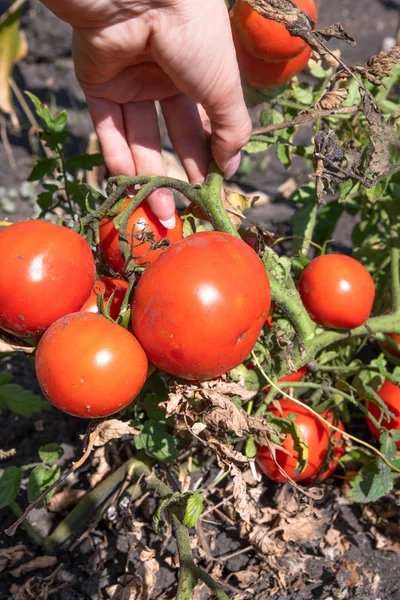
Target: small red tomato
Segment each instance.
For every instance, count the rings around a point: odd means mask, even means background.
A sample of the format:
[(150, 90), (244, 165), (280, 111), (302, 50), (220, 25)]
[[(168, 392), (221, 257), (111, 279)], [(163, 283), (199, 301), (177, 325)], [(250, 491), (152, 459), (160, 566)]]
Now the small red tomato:
[[(298, 473), (298, 454), (294, 447), (294, 439), (289, 433), (281, 446), (285, 451), (276, 449), (276, 461), (286, 474), (295, 481), (302, 481), (315, 479), (323, 463), (329, 447), (329, 434), (326, 426), (305, 407), (299, 405), (286, 398), (279, 401), (282, 411), (282, 415), (273, 405), (267, 410), (275, 415), (287, 418), (289, 414), (296, 414), (295, 422), (299, 428), (304, 442), (308, 447), (308, 463), (303, 472)], [(273, 459), (269, 450), (266, 446), (257, 446), (256, 461), (261, 471), (271, 479), (277, 482), (285, 482), (286, 478), (279, 470)]]
[[(289, 382), (287, 383), (294, 382), (299, 382), (303, 380), (307, 372), (307, 366), (304, 366), (294, 372), (291, 372), (279, 379), (277, 383)], [(262, 389), (263, 393), (268, 393), (270, 389), (269, 385)], [(289, 386), (279, 389), (286, 390), (291, 385), (287, 385)]]
[[(133, 211), (127, 223), (127, 231), (128, 241), (131, 245), (132, 255), (138, 265), (143, 265), (154, 262), (162, 253), (166, 248), (166, 246), (151, 250), (150, 238), (152, 237), (156, 243), (162, 240), (167, 240), (171, 243), (181, 240), (183, 236), (183, 224), (177, 212), (175, 212), (176, 224), (174, 229), (170, 230), (164, 227), (150, 209), (146, 201), (144, 201)], [(118, 234), (113, 225), (113, 218), (104, 218), (100, 223), (100, 239), (99, 248), (107, 264), (116, 272), (124, 276), (124, 259), (120, 251)], [(120, 213), (127, 206), (130, 201), (128, 198), (123, 204)]]
[(118, 316), (129, 285), (127, 281), (116, 278), (102, 276), (100, 280), (96, 282), (91, 294), (86, 302), (81, 309), (82, 312), (98, 313), (98, 307), (97, 300), (99, 295), (103, 292), (105, 304), (107, 305), (110, 298), (114, 291), (114, 295), (109, 308), (111, 318), (115, 320)]
[[(302, 38), (293, 36), (288, 31), (284, 25), (273, 20), (264, 17), (258, 13), (244, 0), (236, 0), (233, 9), (232, 9), (237, 30), (246, 49), (253, 56), (265, 61), (286, 61), (299, 55), (306, 47), (306, 43)], [(314, 22), (317, 20), (317, 12), (314, 0), (294, 0), (295, 5), (311, 16)]]
[(259, 335), (270, 309), (270, 285), (263, 263), (254, 251), (240, 239), (217, 231), (209, 231), (194, 234), (172, 245), (151, 265), (143, 273), (135, 289), (132, 306), (132, 320), (133, 330), (151, 362), (164, 371), (184, 379), (199, 380), (212, 379), (239, 365), (251, 351)]
[[(394, 384), (386, 379), (378, 392), (378, 394), (389, 410), (395, 417), (390, 419), (383, 418), (381, 422), (382, 428), (388, 430), (400, 430), (400, 386)], [(381, 408), (371, 401), (366, 404), (368, 410), (379, 423), (382, 412), (381, 414)], [(366, 421), (369, 428), (373, 435), (379, 439), (381, 433), (368, 417)], [(399, 449), (400, 447), (400, 440), (396, 444)]]
[(4, 229), (0, 233), (0, 327), (19, 336), (32, 337), (40, 335), (55, 321), (64, 315), (80, 309), (91, 293), (95, 279), (95, 263), (90, 247), (82, 237), (72, 230), (41, 220), (29, 220), (14, 224)]
[(298, 290), (305, 307), (314, 321), (321, 326), (329, 328), (342, 329), (349, 329), (362, 325), (369, 317), (373, 306), (375, 291), (373, 279), (365, 267), (355, 259), (345, 255), (335, 254), (328, 254), (316, 258), (310, 262), (301, 275), (298, 285)]
[(237, 59), (242, 79), (248, 86), (258, 89), (265, 89), (278, 87), (286, 83), (293, 77), (306, 67), (311, 55), (311, 49), (308, 45), (303, 49), (299, 55), (283, 62), (268, 62), (257, 58), (250, 54), (243, 44), (231, 15), (231, 23), (232, 35), (235, 47)]
[(148, 366), (146, 355), (138, 342), (130, 332), (99, 315), (80, 312), (64, 316), (50, 326), (39, 342), (35, 359), (36, 372), (42, 391), (49, 401), (59, 409), (76, 416), (95, 418), (108, 416), (126, 407), (139, 393), (146, 379)]

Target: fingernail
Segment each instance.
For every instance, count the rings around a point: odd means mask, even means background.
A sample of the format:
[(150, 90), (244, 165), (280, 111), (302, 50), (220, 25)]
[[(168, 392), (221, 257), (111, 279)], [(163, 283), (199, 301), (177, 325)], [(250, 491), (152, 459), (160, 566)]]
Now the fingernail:
[(159, 219), (160, 222), (165, 228), (170, 230), (174, 228), (176, 224), (176, 220), (175, 215), (171, 215), (173, 216), (166, 220)]
[(225, 171), (225, 177), (226, 179), (230, 179), (237, 171), (239, 167), (241, 160), (241, 152), (238, 152), (227, 164)]

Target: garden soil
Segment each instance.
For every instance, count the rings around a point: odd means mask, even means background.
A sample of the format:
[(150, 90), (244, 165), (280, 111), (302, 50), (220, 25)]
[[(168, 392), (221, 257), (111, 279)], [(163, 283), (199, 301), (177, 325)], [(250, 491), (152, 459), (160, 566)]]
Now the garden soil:
[[(249, 480), (250, 494), (260, 507), (257, 522), (249, 528), (240, 523), (227, 502), (214, 511), (209, 510), (229, 495), (229, 483), (224, 482), (207, 495), (206, 510), (210, 511), (192, 533), (195, 559), (223, 584), (227, 595), (235, 600), (400, 600), (400, 542), (399, 503), (395, 493), (372, 505), (354, 505), (346, 499), (347, 484), (340, 472), (325, 485), (322, 500), (311, 502), (287, 486)], [(173, 599), (177, 587), (176, 548), (169, 524), (164, 522), (157, 536), (151, 520), (158, 502), (147, 494), (131, 504), (124, 495), (107, 508), (102, 520), (94, 524), (70, 550), (53, 557), (47, 557), (34, 545), (21, 527), (12, 538), (3, 532), (16, 518), (7, 509), (0, 512), (0, 600), (123, 600)], [(37, 1), (30, 1), (22, 18), (30, 52), (17, 69), (15, 80), (20, 90), (29, 90), (51, 105), (68, 109), (70, 127), (69, 150), (74, 153), (85, 151), (91, 127), (83, 96), (74, 78), (70, 50), (70, 32), (68, 26), (54, 18)], [(26, 465), (38, 461), (38, 447), (57, 441), (65, 450), (59, 466), (64, 470), (81, 456), (87, 422), (53, 410), (39, 413), (29, 420), (4, 411), (0, 416), (2, 450), (17, 449), (14, 457), (1, 461), (1, 467)], [(341, 47), (345, 60), (352, 64), (364, 61), (380, 50), (383, 37), (396, 35), (399, 2), (387, 0), (322, 0), (320, 25), (341, 21), (358, 42), (357, 48)], [(29, 120), (18, 107), (21, 132), (7, 131), (11, 152), (0, 145), (0, 195), (8, 198), (0, 215), (14, 221), (31, 216), (30, 189), (24, 184), (32, 166), (32, 150), (29, 138)], [(117, 466), (130, 455), (130, 443), (126, 441), (110, 445), (107, 451), (97, 449), (93, 458), (74, 474), (54, 498), (49, 510), (38, 509), (31, 512), (30, 521), (42, 535), (48, 534), (66, 513), (67, 507), (99, 480), (107, 465)], [(289, 175), (272, 160), (267, 171), (255, 173), (251, 179), (241, 178), (240, 183), (247, 191), (261, 190), (273, 195)], [(39, 394), (32, 361), (23, 354), (2, 359), (1, 370), (12, 374), (15, 382)], [(264, 205), (255, 215), (274, 231), (290, 218), (293, 208), (283, 197), (280, 201)], [(336, 238), (337, 246), (349, 250), (351, 223), (343, 222)], [(211, 597), (207, 589), (200, 586), (196, 591), (198, 600)], [(205, 488), (218, 474), (212, 468), (203, 483)], [(0, 11), (9, 4), (0, 0)], [(74, 489), (73, 499), (67, 490)]]

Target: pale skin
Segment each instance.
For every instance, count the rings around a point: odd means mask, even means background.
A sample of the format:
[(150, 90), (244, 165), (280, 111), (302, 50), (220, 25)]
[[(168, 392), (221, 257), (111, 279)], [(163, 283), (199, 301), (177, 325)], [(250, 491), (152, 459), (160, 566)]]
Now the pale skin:
[[(89, 109), (108, 168), (113, 175), (165, 175), (165, 169), (161, 154), (160, 134), (155, 101), (159, 101), (171, 141), (191, 182), (202, 182), (206, 174), (211, 152), (220, 169), (230, 176), (237, 170), (240, 160), (240, 148), (249, 140), (251, 124), (244, 101), (226, 6), (223, 0), (107, 0), (41, 0), (49, 9), (73, 26), (73, 52), (76, 75), (87, 99)], [(170, 190), (160, 189), (151, 195), (149, 202), (154, 214), (170, 228), (174, 226), (174, 202)]]

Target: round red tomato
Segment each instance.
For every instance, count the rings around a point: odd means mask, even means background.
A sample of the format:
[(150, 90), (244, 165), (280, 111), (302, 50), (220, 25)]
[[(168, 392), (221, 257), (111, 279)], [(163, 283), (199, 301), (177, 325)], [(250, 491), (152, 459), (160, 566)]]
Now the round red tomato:
[(68, 313), (79, 310), (90, 295), (95, 279), (95, 264), (90, 247), (84, 239), (72, 230), (41, 220), (30, 220), (14, 224), (4, 229), (0, 233), (0, 327), (17, 335), (24, 336), (36, 336), (41, 334), (56, 320)]
[(314, 321), (321, 326), (329, 328), (342, 329), (349, 329), (362, 325), (370, 315), (373, 306), (375, 291), (373, 279), (365, 267), (355, 259), (345, 255), (335, 254), (328, 254), (316, 258), (310, 262), (301, 275), (298, 285), (298, 290), (305, 307)]
[[(133, 211), (127, 223), (127, 235), (132, 251), (132, 256), (138, 265), (143, 265), (154, 262), (166, 248), (166, 246), (160, 246), (159, 248), (151, 250), (150, 237), (156, 242), (163, 240), (167, 240), (171, 243), (181, 240), (183, 235), (183, 225), (178, 213), (175, 213), (176, 223), (174, 229), (170, 230), (164, 227), (150, 209), (146, 201), (144, 201)], [(100, 223), (100, 239), (99, 248), (107, 264), (116, 272), (124, 275), (124, 259), (120, 251), (118, 234), (113, 225), (113, 218), (104, 218)], [(127, 199), (123, 204), (120, 213), (128, 204), (131, 199)]]
[[(291, 372), (279, 379), (278, 383), (286, 382), (290, 383), (291, 382), (299, 382), (303, 380), (307, 372), (307, 366), (304, 366), (294, 372)], [(268, 393), (270, 389), (270, 384), (262, 389), (263, 393)], [(287, 385), (289, 386), (279, 389), (286, 390), (291, 385)]]
[[(283, 24), (273, 20), (265, 18), (258, 13), (244, 0), (236, 0), (233, 9), (234, 21), (242, 42), (244, 46), (251, 55), (259, 59), (272, 62), (279, 61), (286, 61), (299, 55), (307, 46), (303, 39), (291, 35)], [(317, 17), (317, 13), (314, 0), (294, 0), (296, 6), (311, 16), (315, 23)]]
[[(385, 418), (382, 419), (381, 424), (382, 428), (388, 430), (400, 430), (400, 386), (394, 384), (386, 379), (379, 391), (378, 394), (394, 417), (389, 420)], [(367, 404), (367, 409), (379, 423), (382, 413), (380, 407), (375, 404), (370, 400)], [(369, 428), (373, 435), (379, 439), (381, 433), (368, 417), (366, 421)], [(396, 444), (399, 449), (400, 447), (400, 440)]]
[(35, 360), (36, 373), (43, 393), (51, 403), (59, 409), (76, 416), (95, 418), (108, 416), (126, 407), (139, 393), (146, 379), (148, 365), (146, 355), (138, 342), (131, 333), (100, 315), (80, 312), (64, 316), (50, 326), (39, 342)]
[(82, 312), (98, 313), (98, 296), (103, 293), (105, 303), (108, 307), (109, 299), (114, 292), (113, 298), (109, 307), (111, 318), (115, 320), (118, 316), (128, 288), (128, 282), (117, 278), (107, 277), (103, 276), (100, 280), (96, 282), (91, 294), (81, 309)]
[[(267, 410), (275, 415), (287, 418), (289, 414), (296, 414), (295, 422), (299, 428), (304, 442), (308, 447), (308, 463), (303, 472), (298, 473), (298, 454), (294, 447), (294, 439), (289, 433), (281, 446), (285, 451), (276, 449), (276, 461), (289, 477), (296, 481), (304, 481), (310, 479), (315, 479), (323, 463), (329, 448), (329, 434), (326, 426), (305, 407), (299, 405), (286, 398), (279, 401), (282, 411), (282, 415), (273, 405)], [(273, 459), (269, 450), (266, 446), (257, 446), (256, 461), (261, 471), (272, 480), (279, 482), (285, 482), (286, 478), (279, 470)]]
[(255, 252), (240, 239), (220, 232), (213, 231), (194, 234), (171, 246), (143, 273), (135, 290), (132, 306), (132, 320), (133, 330), (151, 362), (164, 371), (184, 379), (201, 380), (212, 379), (239, 365), (252, 349), (268, 315), (270, 306), (270, 285), (264, 266)]
[(270, 62), (258, 59), (248, 52), (241, 40), (231, 16), (231, 21), (232, 35), (236, 51), (237, 59), (242, 79), (248, 86), (258, 89), (274, 88), (282, 85), (286, 83), (293, 77), (304, 69), (307, 65), (311, 55), (311, 48), (307, 46), (303, 49), (299, 55), (283, 62)]

